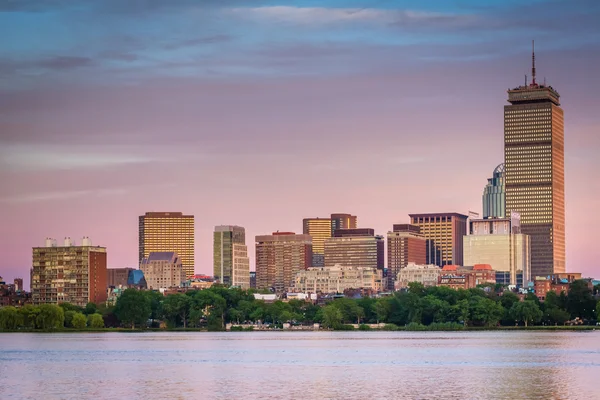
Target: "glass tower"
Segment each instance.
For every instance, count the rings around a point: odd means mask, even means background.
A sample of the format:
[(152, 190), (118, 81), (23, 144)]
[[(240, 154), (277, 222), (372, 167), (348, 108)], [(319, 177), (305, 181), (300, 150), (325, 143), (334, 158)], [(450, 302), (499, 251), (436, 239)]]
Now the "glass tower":
[(482, 199), (483, 201), (483, 219), (494, 218), (504, 218), (506, 214), (505, 203), (505, 193), (504, 170), (504, 164), (499, 164), (493, 172), (492, 178), (488, 179), (488, 183), (485, 187)]

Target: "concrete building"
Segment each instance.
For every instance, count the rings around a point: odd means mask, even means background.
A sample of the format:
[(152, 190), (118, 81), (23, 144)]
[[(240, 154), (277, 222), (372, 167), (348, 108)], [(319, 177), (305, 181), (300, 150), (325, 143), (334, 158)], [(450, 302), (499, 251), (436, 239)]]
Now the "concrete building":
[(420, 232), (420, 227), (415, 225), (405, 224), (394, 224), (392, 232), (387, 232), (387, 264), (388, 268), (387, 275), (387, 287), (392, 290), (394, 289), (397, 276), (401, 269), (406, 267), (410, 263), (421, 265), (426, 264), (426, 239)]
[(336, 214), (331, 214), (330, 221), (331, 219), (331, 237), (333, 237), (336, 230), (341, 229), (357, 229), (357, 217), (350, 214), (338, 213)]
[(194, 215), (184, 215), (180, 212), (148, 212), (144, 215), (139, 217), (139, 263), (141, 264), (143, 259), (148, 257), (151, 252), (173, 252), (177, 253), (181, 260), (186, 277), (191, 277), (194, 273)]
[(446, 286), (455, 289), (468, 289), (477, 287), (477, 285), (490, 284), (496, 284), (495, 272), (490, 265), (483, 264), (479, 264), (472, 267), (462, 267), (454, 265), (447, 265), (442, 268), (438, 280), (438, 286)]
[(89, 302), (98, 304), (106, 302), (107, 296), (107, 255), (106, 248), (98, 246), (92, 246), (91, 240), (85, 236), (82, 240), (81, 245), (76, 245), (74, 241), (66, 237), (63, 246), (58, 247), (55, 239), (46, 239), (44, 247), (33, 247), (33, 263), (31, 271), (31, 291), (33, 304), (58, 304), (64, 302), (83, 307)]
[(296, 273), (311, 266), (312, 256), (312, 238), (308, 235), (300, 234), (296, 234), (292, 232), (275, 232), (271, 235), (266, 235), (256, 236), (256, 284), (258, 289), (267, 289), (272, 288), (278, 293), (282, 293), (291, 287)]
[(144, 275), (148, 288), (153, 290), (180, 287), (185, 283), (186, 277), (182, 261), (176, 252), (151, 252), (149, 256), (143, 259), (140, 268)]
[(441, 270), (438, 266), (433, 264), (425, 265), (421, 265), (410, 262), (398, 272), (395, 284), (395, 289), (397, 290), (407, 288), (409, 283), (414, 282), (420, 283), (426, 286), (436, 286), (438, 282), (438, 278)]
[(521, 228), (523, 233), (531, 236), (531, 267), (533, 276), (545, 276), (566, 271), (565, 249), (564, 138), (564, 119), (563, 110), (560, 105), (558, 92), (550, 86), (537, 84), (535, 74), (535, 57), (533, 54), (532, 80), (531, 84), (517, 87), (508, 91), (508, 104), (504, 108), (504, 143), (506, 199), (506, 213), (517, 212), (521, 215)]
[(426, 246), (427, 256), (426, 263), (441, 266), (454, 264), (463, 265), (463, 237), (467, 232), (466, 222), (469, 216), (457, 213), (429, 213), (427, 214), (410, 214), (411, 224), (419, 226), (421, 230), (421, 234), (427, 239)]
[(115, 288), (122, 287), (127, 287), (127, 283), (130, 272), (135, 269), (126, 267), (124, 268), (107, 268), (107, 287), (111, 287)]
[(332, 236), (331, 219), (329, 218), (305, 218), (303, 221), (303, 233), (312, 236), (312, 245), (313, 251), (312, 266), (317, 267), (324, 266), (324, 241)]
[(213, 237), (213, 264), (214, 278), (222, 284), (240, 287), (246, 289), (250, 289), (249, 262), (247, 247), (245, 241), (245, 228), (237, 226), (226, 225), (222, 226), (216, 226)]
[(478, 264), (489, 264), (496, 272), (496, 283), (525, 286), (531, 281), (531, 267), (530, 236), (520, 233), (519, 214), (512, 212), (512, 218), (483, 219), (470, 221), (470, 235), (464, 237), (463, 247), (464, 251), (464, 265), (471, 266)]
[(292, 290), (297, 292), (308, 293), (342, 293), (349, 289), (370, 289), (379, 293), (383, 288), (382, 271), (372, 268), (349, 267), (347, 266), (336, 265), (332, 267), (313, 267), (296, 273)]
[(336, 265), (341, 265), (351, 267), (373, 268), (383, 270), (384, 268), (384, 241), (382, 236), (376, 236), (373, 229), (365, 228), (358, 228), (356, 229), (337, 229), (332, 238), (325, 240), (325, 267), (332, 267)]
[(493, 172), (492, 178), (488, 179), (488, 183), (485, 188), (482, 198), (483, 208), (483, 219), (492, 218), (504, 218), (506, 215), (505, 199), (504, 164), (499, 164)]

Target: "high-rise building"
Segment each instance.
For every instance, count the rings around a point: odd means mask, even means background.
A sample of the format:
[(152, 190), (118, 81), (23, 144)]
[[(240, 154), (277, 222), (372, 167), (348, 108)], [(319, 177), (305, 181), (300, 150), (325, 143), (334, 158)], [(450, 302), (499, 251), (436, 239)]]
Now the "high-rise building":
[(107, 301), (107, 255), (106, 248), (92, 245), (91, 240), (86, 237), (82, 239), (82, 244), (78, 246), (69, 238), (65, 238), (64, 245), (59, 247), (54, 239), (46, 239), (45, 247), (33, 247), (33, 263), (31, 271), (31, 288), (33, 304), (41, 304), (48, 303), (53, 304), (70, 303), (84, 308), (89, 301), (98, 304)]
[(309, 235), (301, 234), (296, 234), (292, 232), (275, 232), (271, 235), (266, 235), (256, 236), (256, 286), (260, 289), (266, 289), (273, 288), (278, 294), (286, 291), (292, 286), (294, 278), (297, 272), (305, 269), (311, 266), (312, 256), (312, 239)]
[(357, 217), (350, 214), (338, 213), (336, 214), (331, 214), (331, 236), (334, 236), (335, 231), (338, 229), (357, 229)]
[(530, 85), (520, 86), (508, 91), (508, 104), (504, 108), (504, 139), (505, 161), (506, 217), (514, 210), (521, 215), (521, 231), (531, 236), (531, 267), (533, 276), (543, 276), (565, 272), (565, 212), (564, 189), (564, 128), (563, 111), (560, 105), (558, 92), (550, 86), (537, 84), (535, 74), (535, 55), (533, 55), (532, 81)]
[(504, 164), (499, 164), (493, 172), (492, 178), (488, 179), (488, 183), (485, 188), (482, 198), (483, 206), (483, 219), (492, 218), (504, 218), (506, 214), (505, 201)]
[(324, 244), (325, 240), (331, 237), (331, 218), (307, 218), (303, 220), (303, 234), (309, 234), (312, 238), (313, 250), (312, 267), (319, 267), (324, 266)]
[(332, 238), (325, 240), (325, 267), (332, 267), (336, 265), (340, 265), (346, 267), (355, 267), (372, 268), (382, 270), (384, 269), (384, 241), (382, 236), (375, 235), (373, 229), (367, 228), (359, 228), (355, 229), (336, 229)]
[(249, 264), (249, 259), (247, 255), (247, 247), (245, 241), (245, 228), (237, 226), (223, 225), (225, 226), (216, 226), (213, 236), (213, 274), (215, 280), (226, 285), (237, 286), (246, 289), (250, 289)]
[(467, 233), (466, 224), (468, 216), (457, 213), (429, 213), (427, 214), (410, 214), (411, 224), (419, 226), (423, 235), (426, 239), (426, 264), (434, 264), (439, 266), (448, 265), (463, 265), (463, 236)]
[(419, 226), (407, 224), (393, 224), (393, 232), (388, 232), (387, 237), (388, 269), (387, 273), (388, 289), (394, 289), (394, 283), (401, 269), (406, 267), (410, 263), (421, 265), (426, 264), (427, 257), (426, 244), (426, 238), (419, 232), (421, 231)]
[(464, 237), (464, 266), (473, 266), (479, 264), (487, 264), (496, 272), (496, 283), (526, 286), (531, 281), (530, 270), (531, 266), (530, 237), (521, 233), (518, 214), (513, 212), (511, 218), (470, 220), (470, 235)]
[(130, 271), (134, 270), (134, 268), (130, 268), (124, 267), (126, 268), (107, 268), (107, 287), (112, 287), (117, 288), (122, 287), (126, 287)]
[(173, 252), (177, 253), (181, 260), (186, 277), (189, 278), (194, 275), (194, 215), (184, 215), (180, 212), (148, 212), (144, 215), (139, 217), (139, 263), (152, 252)]
[(143, 259), (140, 267), (149, 289), (165, 289), (183, 286), (186, 280), (185, 272), (183, 268), (182, 259), (174, 252), (151, 252), (149, 256)]

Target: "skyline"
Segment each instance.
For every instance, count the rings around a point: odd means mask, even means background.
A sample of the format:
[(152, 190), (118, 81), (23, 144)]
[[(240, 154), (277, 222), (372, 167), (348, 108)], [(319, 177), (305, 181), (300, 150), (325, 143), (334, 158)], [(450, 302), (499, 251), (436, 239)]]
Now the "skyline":
[[(137, 266), (137, 217), (151, 211), (179, 211), (196, 216), (196, 273), (212, 273), (212, 229), (222, 224), (245, 226), (248, 238), (277, 231), (302, 232), (302, 219), (344, 212), (358, 216), (358, 225), (384, 235), (396, 223), (409, 223), (408, 213), (482, 211), (481, 194), (495, 167), (503, 161), (503, 106), (508, 104), (506, 90), (522, 84), (530, 69), (531, 39), (536, 39), (537, 77), (558, 89), (565, 112), (566, 220), (567, 270), (597, 277), (600, 252), (589, 232), (600, 223), (600, 216), (593, 212), (600, 187), (592, 174), (600, 165), (594, 150), (600, 148), (598, 105), (599, 82), (593, 71), (600, 58), (600, 5), (590, 1), (539, 1), (533, 6), (499, 1), (486, 8), (468, 0), (459, 7), (432, 1), (417, 6), (408, 2), (372, 2), (344, 1), (279, 3), (272, 1), (204, 1), (202, 8), (189, 1), (174, 1), (164, 7), (148, 1), (143, 10), (114, 1), (89, 1), (67, 6), (68, 2), (27, 1), (0, 6), (0, 34), (7, 38), (0, 61), (0, 180), (5, 183), (0, 194), (0, 249), (5, 256), (0, 263), (0, 275), (9, 280), (20, 275), (28, 282), (32, 247), (43, 245), (44, 237), (91, 237), (93, 244), (107, 247), (109, 267)], [(254, 246), (247, 240), (251, 265), (254, 270)]]

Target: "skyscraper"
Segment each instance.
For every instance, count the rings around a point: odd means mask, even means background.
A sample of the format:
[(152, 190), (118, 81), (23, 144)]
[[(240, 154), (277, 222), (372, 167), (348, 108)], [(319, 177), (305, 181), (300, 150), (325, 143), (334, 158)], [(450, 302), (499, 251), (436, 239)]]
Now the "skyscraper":
[(245, 230), (243, 227), (226, 225), (224, 226), (216, 226), (213, 237), (213, 270), (214, 278), (225, 285), (238, 286), (244, 289), (250, 289), (249, 260), (247, 254), (247, 247), (245, 243)]
[(405, 267), (410, 263), (422, 265), (426, 263), (426, 239), (422, 234), (419, 226), (407, 224), (394, 224), (392, 232), (388, 232), (387, 237), (388, 265), (387, 278), (388, 289), (394, 289), (394, 283), (400, 270)]
[(256, 284), (257, 288), (262, 289), (274, 288), (277, 293), (281, 293), (287, 290), (291, 287), (296, 273), (309, 267), (312, 260), (312, 238), (308, 235), (301, 234), (296, 234), (292, 232), (275, 232), (271, 235), (266, 235), (256, 236)]
[(335, 230), (340, 229), (357, 229), (357, 217), (350, 214), (339, 213), (337, 214), (331, 214), (331, 237), (334, 237)]
[(190, 278), (194, 273), (194, 215), (184, 215), (180, 212), (148, 212), (144, 215), (139, 217), (139, 263), (152, 252), (176, 252), (181, 259), (186, 278)]
[(531, 268), (533, 277), (565, 272), (565, 213), (564, 190), (564, 134), (563, 111), (560, 105), (558, 92), (549, 86), (536, 83), (535, 64), (535, 53), (532, 55), (532, 80), (531, 84), (508, 90), (508, 104), (504, 108), (504, 139), (505, 161), (506, 217), (513, 211), (518, 212), (521, 217), (521, 232), (531, 236)]
[(325, 267), (332, 267), (339, 265), (346, 267), (360, 267), (384, 270), (384, 242), (382, 236), (376, 236), (373, 229), (365, 228), (359, 229), (337, 229), (333, 237), (325, 240)]
[(500, 164), (495, 169), (493, 173), (492, 178), (488, 179), (488, 183), (485, 188), (482, 198), (483, 204), (483, 219), (492, 218), (504, 218), (506, 214), (505, 201), (504, 164)]
[(303, 220), (303, 233), (312, 236), (312, 247), (313, 251), (312, 266), (315, 267), (320, 267), (324, 265), (324, 244), (325, 240), (331, 237), (331, 218), (307, 218)]
[(419, 226), (423, 235), (427, 239), (426, 246), (427, 255), (426, 264), (434, 264), (439, 266), (450, 265), (463, 265), (463, 236), (467, 234), (466, 225), (468, 216), (457, 213), (432, 213), (428, 214), (410, 214), (411, 224)]

